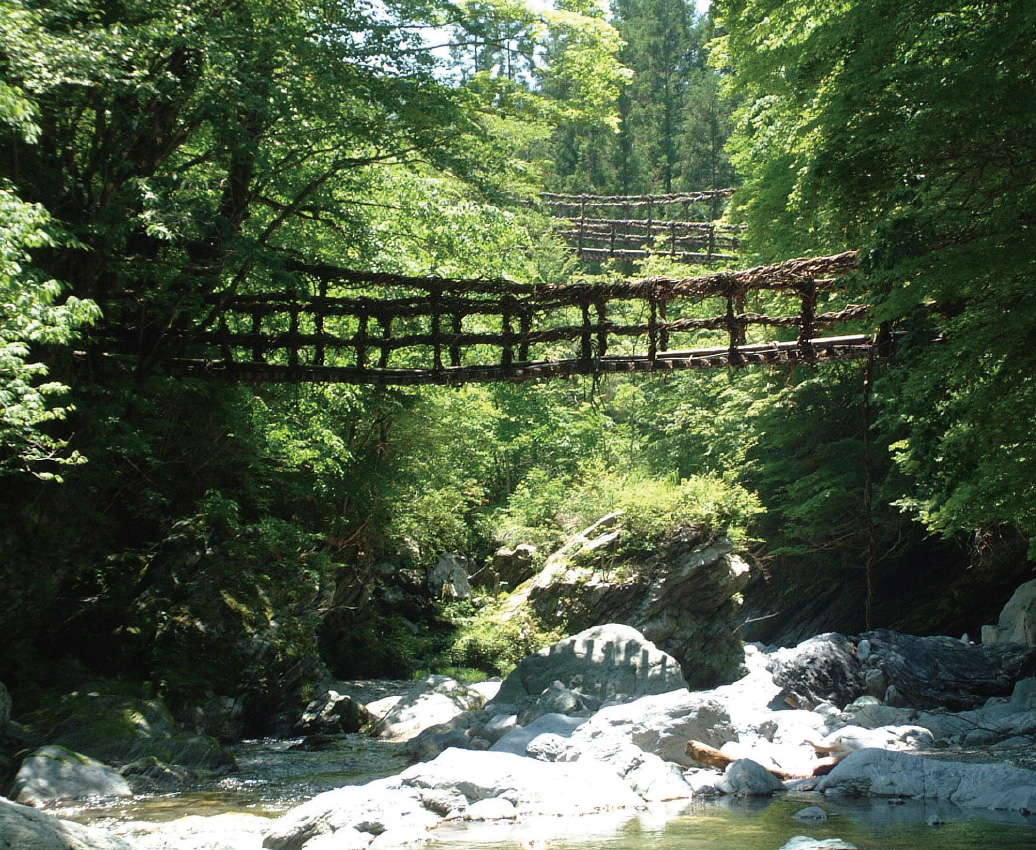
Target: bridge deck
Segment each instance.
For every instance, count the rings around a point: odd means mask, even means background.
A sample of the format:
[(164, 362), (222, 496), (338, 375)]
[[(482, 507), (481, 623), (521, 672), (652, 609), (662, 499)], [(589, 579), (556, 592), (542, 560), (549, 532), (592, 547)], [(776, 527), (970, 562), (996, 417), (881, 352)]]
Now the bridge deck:
[(578, 358), (517, 362), (507, 365), (493, 364), (425, 369), (362, 368), (320, 365), (303, 366), (269, 363), (179, 359), (167, 361), (166, 368), (171, 374), (182, 377), (200, 377), (249, 382), (316, 383), (345, 383), (389, 386), (456, 385), (467, 383), (516, 382), (583, 375), (643, 373), (773, 364), (816, 363), (866, 358), (875, 354), (888, 354), (888, 344), (875, 342), (872, 336), (863, 334), (810, 339), (806, 344), (795, 341), (677, 351), (658, 352), (653, 359), (646, 354), (609, 355), (589, 361)]

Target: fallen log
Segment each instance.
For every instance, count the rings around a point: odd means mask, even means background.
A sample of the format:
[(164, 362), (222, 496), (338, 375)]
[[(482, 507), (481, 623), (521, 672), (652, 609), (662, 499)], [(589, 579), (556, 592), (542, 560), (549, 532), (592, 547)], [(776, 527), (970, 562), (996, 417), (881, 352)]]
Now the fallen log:
[[(686, 748), (686, 754), (699, 763), (705, 766), (723, 770), (730, 764), (738, 760), (709, 745), (699, 741), (690, 740)], [(792, 773), (773, 766), (764, 766), (770, 772), (782, 780), (807, 778), (807, 776), (819, 776), (830, 772), (833, 767), (842, 759), (838, 756), (829, 756), (816, 760), (812, 773), (807, 775)]]

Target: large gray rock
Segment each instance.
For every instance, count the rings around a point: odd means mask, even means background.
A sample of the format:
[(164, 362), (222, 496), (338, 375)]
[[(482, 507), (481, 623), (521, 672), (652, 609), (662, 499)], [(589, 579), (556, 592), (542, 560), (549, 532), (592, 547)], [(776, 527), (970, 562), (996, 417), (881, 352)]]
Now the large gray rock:
[(0, 850), (133, 850), (130, 845), (121, 839), (109, 836), (93, 828), (60, 819), (0, 797)]
[(778, 778), (752, 759), (740, 759), (729, 764), (726, 768), (723, 776), (717, 784), (717, 788), (724, 793), (742, 797), (749, 796), (770, 796), (776, 792), (784, 790), (784, 785)]
[[(743, 657), (740, 635), (740, 594), (748, 581), (749, 565), (734, 553), (729, 539), (703, 539), (694, 533), (674, 536), (649, 556), (625, 556), (618, 569), (611, 550), (622, 541), (621, 515), (612, 515), (586, 531), (549, 558), (544, 568), (527, 589), (528, 605), (548, 625), (565, 624), (572, 628), (589, 627), (613, 622), (631, 625), (680, 663), (689, 686), (698, 690), (731, 682), (740, 676)], [(611, 568), (601, 569), (602, 557)]]
[(25, 758), (15, 777), (11, 792), (12, 798), (19, 803), (32, 806), (43, 806), (59, 801), (93, 797), (132, 797), (132, 791), (124, 778), (113, 769), (100, 762), (60, 746), (48, 745), (35, 751)]
[(1002, 611), (996, 626), (983, 626), (982, 637), (983, 644), (1015, 643), (1031, 646), (1036, 645), (1036, 578), (1019, 586)]
[(339, 835), (339, 841), (357, 832), (364, 834), (367, 839), (388, 832), (416, 828), (426, 830), (435, 826), (446, 812), (436, 813), (424, 805), (419, 795), (401, 789), (397, 778), (369, 783), (363, 786), (349, 786), (322, 793), (292, 810), (272, 824), (263, 841), (263, 847), (275, 850), (298, 850), (312, 840), (322, 836)]
[(69, 703), (71, 709), (57, 723), (48, 741), (114, 766), (123, 766), (145, 758), (153, 758), (165, 764), (180, 766), (192, 770), (221, 772), (231, 770), (235, 765), (233, 758), (212, 737), (183, 733), (161, 700), (141, 700), (109, 695), (84, 695)]
[(516, 728), (506, 733), (489, 748), (494, 752), (503, 752), (523, 756), (527, 755), (527, 748), (530, 742), (540, 736), (549, 734), (568, 739), (578, 727), (587, 722), (584, 718), (575, 718), (555, 713), (551, 713), (542, 716), (526, 726)]
[(274, 822), (262, 845), (271, 850), (297, 850), (318, 846), (339, 847), (339, 842), (321, 836), (339, 836), (352, 841), (354, 831), (379, 836), (374, 840), (393, 845), (403, 836), (416, 839), (448, 816), (463, 816), (472, 805), (484, 800), (504, 800), (512, 806), (514, 815), (574, 815), (618, 809), (636, 809), (643, 802), (615, 772), (598, 763), (553, 764), (509, 754), (449, 749), (430, 762), (414, 765), (397, 776), (360, 786), (345, 787), (321, 794)]
[(637, 746), (646, 752), (652, 753), (667, 761), (691, 768), (695, 763), (686, 753), (688, 741), (697, 740), (717, 748), (738, 736), (725, 701), (714, 693), (693, 693), (685, 691), (675, 691), (665, 694), (645, 697), (630, 703), (603, 708), (574, 732), (572, 737), (576, 741), (593, 738), (604, 730), (623, 734)]
[[(119, 827), (120, 834), (130, 841), (134, 850), (259, 850), (263, 836), (270, 823), (270, 818), (257, 815), (228, 812), (215, 815), (193, 815), (166, 821), (148, 821), (138, 820), (121, 823)], [(354, 850), (365, 850), (371, 836), (366, 835), (366, 841)], [(337, 845), (333, 850), (350, 850), (345, 844)]]
[(867, 641), (871, 655), (875, 656), (892, 690), (885, 701), (920, 709), (945, 708), (958, 711), (977, 708), (991, 696), (1010, 696), (1021, 656), (1010, 651), (1010, 647), (982, 646), (945, 636), (922, 637), (885, 630), (876, 630), (859, 635), (859, 642)]
[(866, 749), (849, 755), (817, 783), (816, 790), (828, 794), (862, 794), (947, 800), (962, 807), (1029, 812), (1036, 811), (1036, 772), (1004, 764), (959, 763), (876, 749)]
[(471, 588), (469, 583), (467, 563), (465, 558), (449, 553), (440, 556), (436, 563), (429, 571), (426, 581), (429, 594), (435, 599), (469, 599), (471, 595)]
[(308, 704), (302, 715), (293, 727), (293, 731), (304, 735), (350, 733), (357, 733), (371, 722), (372, 716), (366, 707), (350, 695), (342, 694), (331, 688)]
[(642, 801), (614, 771), (606, 769), (598, 762), (549, 763), (505, 753), (481, 752), (451, 749), (446, 751), (433, 761), (413, 766), (398, 776), (403, 789), (457, 791), (469, 802), (501, 797), (513, 803), (518, 813), (524, 815), (576, 815), (609, 810), (640, 807)]
[(781, 697), (792, 707), (810, 710), (827, 701), (842, 709), (862, 695), (862, 669), (853, 646), (845, 636), (833, 632), (808, 639), (792, 649), (780, 649), (771, 655), (769, 667), (774, 680), (782, 689)]
[(392, 706), (388, 713), (374, 724), (372, 731), (376, 736), (393, 741), (408, 741), (427, 729), (447, 723), (462, 713), (483, 707), (486, 700), (478, 690), (466, 687), (449, 677), (436, 674), (414, 685), (410, 692)]
[(538, 696), (557, 680), (567, 688), (602, 698), (617, 696), (634, 697), (688, 689), (676, 659), (661, 651), (632, 627), (614, 624), (593, 627), (542, 650), (520, 662), (502, 684), (493, 703), (514, 703), (527, 696)]
[(484, 568), (472, 577), (472, 581), (478, 585), (499, 589), (512, 590), (535, 575), (536, 569), (535, 557), (538, 547), (528, 544), (520, 544), (513, 548), (502, 547), (497, 550)]

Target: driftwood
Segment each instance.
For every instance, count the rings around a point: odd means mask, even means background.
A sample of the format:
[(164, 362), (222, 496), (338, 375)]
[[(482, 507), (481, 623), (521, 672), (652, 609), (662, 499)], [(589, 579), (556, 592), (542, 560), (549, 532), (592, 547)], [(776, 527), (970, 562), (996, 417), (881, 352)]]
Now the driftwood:
[[(696, 761), (705, 766), (721, 770), (725, 770), (727, 766), (736, 760), (717, 749), (701, 742), (692, 740), (686, 746), (686, 754)], [(840, 759), (836, 756), (829, 756), (818, 759), (810, 776), (819, 776), (830, 772)], [(800, 774), (796, 774), (770, 767), (768, 771), (783, 780), (806, 778)]]

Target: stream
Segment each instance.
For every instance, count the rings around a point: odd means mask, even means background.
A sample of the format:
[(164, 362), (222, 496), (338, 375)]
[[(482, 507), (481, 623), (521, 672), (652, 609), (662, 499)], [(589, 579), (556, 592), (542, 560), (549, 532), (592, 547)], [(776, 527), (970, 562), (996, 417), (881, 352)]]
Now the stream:
[[(559, 850), (779, 850), (791, 837), (840, 838), (863, 850), (1025, 850), (1036, 848), (1036, 816), (961, 809), (944, 802), (890, 802), (885, 799), (823, 799), (811, 794), (790, 794), (769, 800), (735, 800), (730, 798), (656, 805), (641, 813), (615, 813), (567, 819), (538, 818), (514, 827), (488, 824), (444, 825), (434, 832), (427, 850), (514, 850), (519, 847)], [(151, 828), (164, 830), (166, 844), (142, 841), (141, 847), (206, 848), (204, 841), (169, 838), (177, 820), (220, 815), (274, 817), (325, 790), (349, 784), (360, 784), (401, 771), (408, 764), (400, 745), (381, 742), (364, 735), (346, 735), (329, 739), (327, 748), (315, 751), (293, 748), (299, 740), (265, 740), (244, 742), (232, 748), (240, 770), (227, 778), (181, 793), (142, 798), (110, 805), (52, 810), (56, 815), (89, 824), (136, 841)], [(799, 823), (792, 815), (806, 806), (821, 804), (832, 816), (823, 823)], [(250, 835), (243, 832), (240, 841), (223, 839), (218, 846), (257, 850), (259, 843), (254, 817)]]

